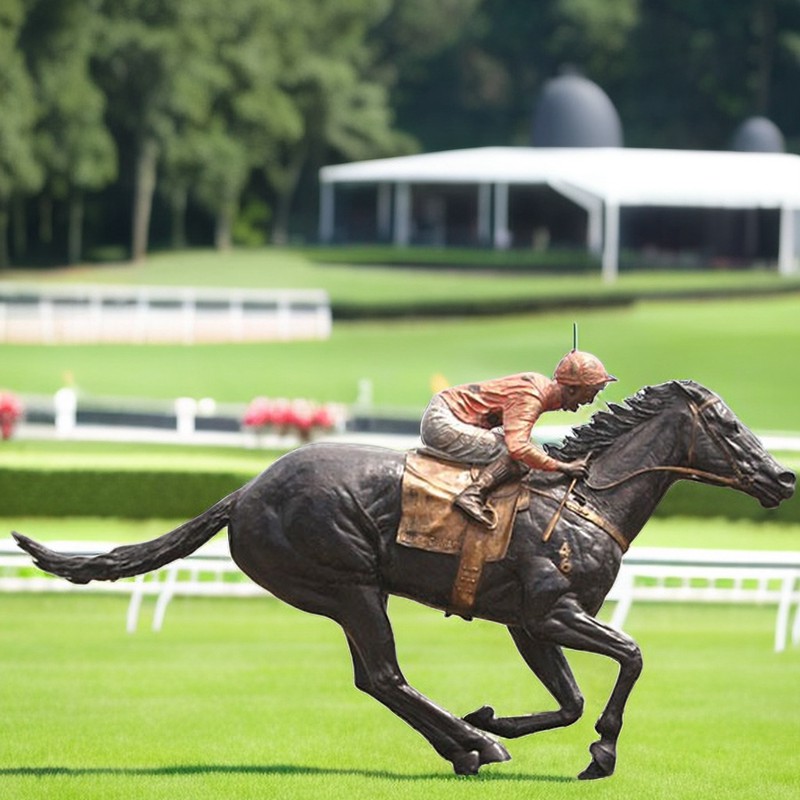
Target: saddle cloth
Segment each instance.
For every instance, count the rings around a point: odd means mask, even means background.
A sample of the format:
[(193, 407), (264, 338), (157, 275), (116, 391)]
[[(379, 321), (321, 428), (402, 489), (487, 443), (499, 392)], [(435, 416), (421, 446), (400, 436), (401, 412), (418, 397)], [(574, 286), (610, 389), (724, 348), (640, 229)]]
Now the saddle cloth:
[(494, 509), (497, 519), (497, 526), (492, 530), (471, 519), (452, 505), (455, 497), (472, 482), (475, 473), (466, 465), (442, 460), (416, 451), (407, 453), (402, 485), (402, 515), (396, 539), (400, 545), (442, 554), (461, 554), (451, 597), (451, 612), (467, 617), (473, 606), (484, 563), (502, 560), (506, 555), (517, 510), (525, 506), (528, 499), (528, 491), (522, 492), (519, 482), (504, 485), (491, 495), (489, 502)]

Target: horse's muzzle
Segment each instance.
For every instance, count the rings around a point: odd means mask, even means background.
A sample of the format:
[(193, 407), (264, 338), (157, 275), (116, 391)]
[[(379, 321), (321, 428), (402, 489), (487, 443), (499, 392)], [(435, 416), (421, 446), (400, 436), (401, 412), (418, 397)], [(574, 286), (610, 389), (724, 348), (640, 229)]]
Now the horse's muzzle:
[(767, 484), (762, 487), (762, 493), (759, 499), (763, 507), (768, 508), (775, 508), (783, 501), (792, 497), (796, 488), (796, 477), (795, 473), (789, 470), (783, 470), (772, 480)]
[(778, 477), (778, 484), (782, 490), (782, 499), (789, 499), (794, 494), (796, 487), (796, 476), (794, 472), (789, 470), (785, 470)]

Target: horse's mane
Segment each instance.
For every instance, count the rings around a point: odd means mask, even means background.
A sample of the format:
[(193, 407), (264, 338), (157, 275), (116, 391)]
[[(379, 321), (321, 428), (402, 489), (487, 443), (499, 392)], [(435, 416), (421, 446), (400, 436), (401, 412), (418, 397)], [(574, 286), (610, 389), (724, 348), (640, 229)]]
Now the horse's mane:
[(544, 447), (549, 455), (563, 461), (570, 461), (578, 459), (593, 451), (604, 449), (615, 441), (623, 434), (659, 414), (671, 405), (677, 397), (708, 395), (708, 390), (691, 381), (671, 381), (666, 383), (645, 387), (619, 404), (609, 403), (608, 409), (596, 412), (588, 422), (575, 428), (560, 445), (548, 445)]

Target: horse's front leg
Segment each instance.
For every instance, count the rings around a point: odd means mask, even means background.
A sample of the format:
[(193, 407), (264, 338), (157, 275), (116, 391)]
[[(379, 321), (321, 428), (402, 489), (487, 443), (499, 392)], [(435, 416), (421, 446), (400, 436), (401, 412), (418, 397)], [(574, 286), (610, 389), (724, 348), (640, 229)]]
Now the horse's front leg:
[(623, 715), (626, 703), (632, 689), (642, 670), (642, 659), (639, 647), (629, 636), (599, 621), (585, 612), (573, 596), (563, 596), (544, 618), (536, 621), (529, 632), (536, 638), (546, 639), (567, 648), (605, 655), (617, 661), (620, 666), (619, 674), (611, 695), (595, 727), (601, 738), (590, 746), (592, 761), (578, 777), (582, 779), (592, 779), (606, 777), (613, 773), (616, 761), (616, 745), (623, 722)]

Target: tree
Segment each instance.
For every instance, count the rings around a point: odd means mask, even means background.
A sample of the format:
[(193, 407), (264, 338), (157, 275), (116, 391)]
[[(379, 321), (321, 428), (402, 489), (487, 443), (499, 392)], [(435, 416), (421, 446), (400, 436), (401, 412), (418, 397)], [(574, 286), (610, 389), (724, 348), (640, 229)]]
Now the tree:
[(199, 0), (99, 0), (100, 32), (94, 74), (106, 93), (117, 140), (133, 152), (133, 195), (131, 229), (131, 256), (134, 261), (143, 259), (147, 251), (153, 196), (156, 186), (158, 161), (165, 146), (183, 126), (200, 122), (207, 114), (209, 80), (213, 77), (204, 61), (204, 33), (198, 19), (204, 4)]
[(169, 184), (176, 189), (181, 174), (195, 197), (216, 219), (214, 241), (217, 248), (226, 249), (232, 245), (232, 231), (239, 209), (240, 199), (255, 167), (262, 165), (267, 154), (296, 140), (301, 133), (301, 121), (294, 104), (279, 83), (284, 69), (280, 44), (274, 25), (276, 8), (282, 4), (273, 0), (230, 0), (224, 8), (212, 1), (204, 6), (202, 20), (208, 62), (214, 65), (216, 80), (212, 82), (206, 117), (189, 123), (180, 140), (180, 151), (173, 149), (167, 152), (166, 165)]
[(756, 101), (753, 105), (753, 113), (762, 113), (772, 118), (785, 134), (788, 148), (800, 153), (800, 109), (796, 101), (798, 76), (800, 72), (800, 4), (792, 0), (762, 0), (755, 6), (756, 22), (753, 33), (758, 37), (759, 46), (757, 52), (758, 75)]
[(422, 0), (396, 0), (394, 10), (383, 27), (385, 54), (381, 60), (396, 70), (396, 80), (392, 87), (392, 104), (396, 111), (399, 126), (416, 136), (426, 149), (437, 150), (473, 146), (517, 143), (518, 132), (526, 133), (528, 125), (520, 122), (520, 108), (527, 123), (526, 102), (539, 75), (539, 64), (546, 54), (542, 45), (547, 3), (520, 3), (515, 0), (449, 0), (445, 3), (426, 3)]
[(382, 19), (388, 8), (388, 0), (331, 0), (325, 3), (277, 4), (276, 33), (282, 48), (281, 86), (291, 100), (302, 125), (299, 137), (274, 141), (270, 150), (264, 153), (263, 169), (275, 197), (273, 240), (280, 243), (288, 239), (289, 218), (295, 193), (303, 171), (324, 164), (330, 159), (362, 159), (408, 152), (414, 147), (410, 137), (397, 132), (394, 127), (387, 86), (371, 73), (378, 70), (377, 49), (370, 42), (369, 35), (374, 25)]
[(29, 0), (30, 7), (21, 36), (21, 44), (27, 55), (40, 110), (34, 146), (37, 159), (46, 176), (40, 200), (40, 238), (49, 244), (53, 235), (53, 200), (66, 201), (68, 208), (67, 259), (70, 264), (78, 261), (82, 253), (83, 199), (86, 192), (102, 188), (116, 178), (116, 147), (104, 121), (105, 99), (89, 74), (89, 63), (96, 30), (91, 9), (81, 0)]
[(602, 4), (592, 0), (555, 0), (550, 11), (550, 23), (547, 30), (546, 49), (552, 64), (558, 65), (567, 62), (575, 63), (586, 73), (607, 86), (629, 70), (631, 65), (627, 57), (631, 44), (631, 37), (640, 22), (640, 0), (606, 0)]
[(18, 46), (19, 36), (25, 16), (24, 4), (19, 0), (6, 0), (0, 8), (0, 268), (6, 268), (10, 262), (8, 243), (9, 233), (10, 207), (13, 199), (35, 192), (41, 184), (42, 172), (35, 159), (32, 144), (34, 127), (37, 120), (37, 108), (33, 83), (26, 67), (24, 57)]

